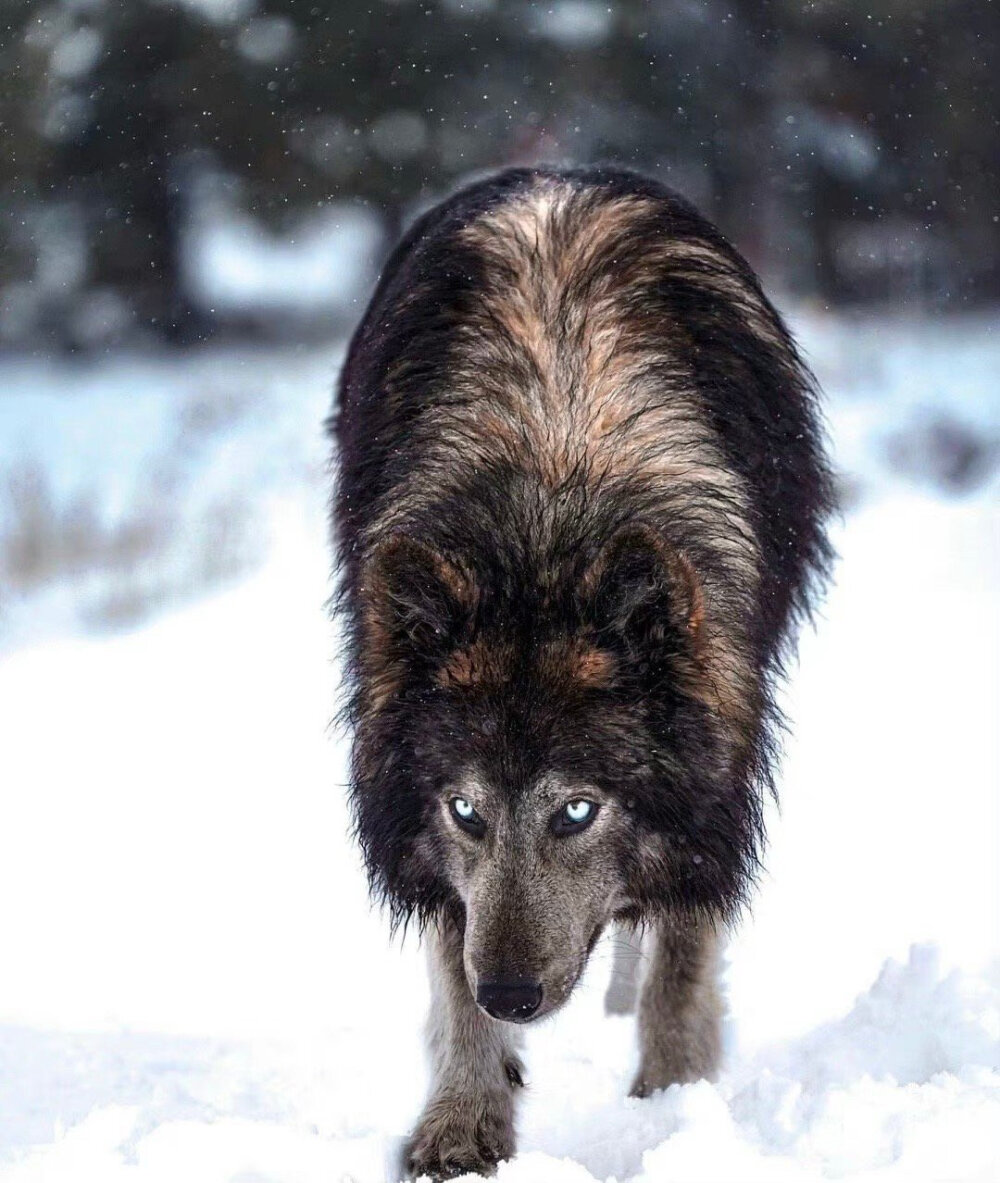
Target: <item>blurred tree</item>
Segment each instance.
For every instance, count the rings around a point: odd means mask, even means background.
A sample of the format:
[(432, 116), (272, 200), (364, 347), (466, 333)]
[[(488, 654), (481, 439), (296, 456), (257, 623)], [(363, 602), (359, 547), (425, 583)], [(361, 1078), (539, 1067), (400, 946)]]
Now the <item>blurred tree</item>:
[(9, 0), (0, 21), (0, 132), (3, 136), (4, 150), (0, 155), (0, 293), (4, 294), (0, 308), (0, 325), (6, 338), (13, 334), (8, 326), (12, 311), (6, 293), (28, 281), (33, 271), (34, 260), (26, 224), (30, 208), (42, 199), (39, 182), (45, 147), (37, 126), (39, 99), (45, 85), (44, 58), (26, 36), (33, 7), (30, 0)]
[[(941, 293), (971, 299), (1000, 294), (996, 200), (1000, 121), (994, 82), (998, 21), (989, 0), (813, 0), (544, 0), (336, 0), (60, 0), (7, 0), (0, 38), (2, 119), (8, 150), (0, 167), (0, 192), (5, 197), (0, 283), (13, 291), (34, 267), (35, 311), (48, 307), (72, 345), (94, 297), (119, 304), (122, 320), (171, 340), (189, 341), (213, 331), (212, 314), (186, 289), (185, 238), (207, 177), (225, 185), (231, 205), (277, 227), (333, 200), (361, 201), (379, 213), (389, 241), (411, 213), (469, 173), (510, 163), (611, 159), (651, 171), (704, 204), (762, 267), (792, 285), (831, 300)], [(54, 241), (74, 243), (77, 265), (39, 281)]]
[(997, 14), (988, 0), (946, 0), (928, 5), (899, 0), (806, 5), (782, 0), (779, 25), (786, 31), (778, 66), (791, 118), (799, 125), (787, 138), (793, 147), (792, 173), (806, 200), (821, 288), (833, 300), (858, 297), (876, 280), (875, 295), (891, 294), (876, 282), (896, 265), (911, 268), (938, 286), (966, 297), (997, 295), (997, 227), (994, 210), (1000, 145), (1000, 107), (996, 88)]

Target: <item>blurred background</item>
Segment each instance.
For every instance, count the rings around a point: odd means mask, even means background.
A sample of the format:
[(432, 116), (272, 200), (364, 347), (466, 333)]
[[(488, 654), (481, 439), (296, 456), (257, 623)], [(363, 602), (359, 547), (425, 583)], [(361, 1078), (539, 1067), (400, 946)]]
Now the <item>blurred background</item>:
[(614, 160), (651, 172), (681, 190), (721, 223), (774, 285), (827, 306), (887, 303), (913, 311), (972, 309), (1000, 296), (1000, 224), (998, 214), (997, 12), (990, 0), (815, 0), (548, 0), (339, 0), (324, 5), (288, 0), (4, 0), (0, 26), (4, 151), (0, 165), (2, 342), (8, 349), (70, 350), (244, 339), (302, 340), (345, 328), (378, 260), (414, 213), (469, 173), (513, 163)]
[[(336, 638), (327, 620), (326, 504), (332, 472), (322, 427), (347, 338), (394, 240), (412, 218), (466, 177), (509, 164), (617, 162), (650, 172), (698, 203), (748, 257), (796, 334), (822, 385), (841, 499), (838, 576), (790, 689), (791, 740), (762, 895), (733, 953), (730, 992), (742, 1047), (793, 1036), (846, 1011), (891, 956), (905, 962), (910, 941), (934, 941), (944, 966), (1000, 977), (1000, 497), (1000, 12), (982, 0), (0, 0), (0, 850), (0, 1166), (70, 1130), (66, 1146), (15, 1179), (129, 1178), (142, 1145), (169, 1177), (285, 1178), (277, 1143), (248, 1141), (248, 1122), (276, 1121), (322, 1176), (369, 1178), (387, 1136), (405, 1130), (417, 1104), (424, 983), (414, 949), (392, 952), (366, 902), (343, 806), (345, 743), (326, 734), (336, 703)], [(857, 1121), (868, 1128), (870, 1100), (843, 1063), (910, 1083), (982, 1062), (961, 1001), (942, 1003), (932, 953), (887, 976), (870, 1014), (903, 1016), (895, 1034), (860, 1026), (854, 1058), (840, 1056), (841, 1031), (788, 1054), (802, 1080), (857, 1088)], [(625, 1178), (659, 1137), (651, 1125), (638, 1144), (564, 1109), (582, 1071), (593, 1098), (620, 1094), (631, 1037), (622, 1026), (589, 1062), (601, 991), (544, 1037), (565, 1063), (529, 1112), (527, 1144), (562, 1156), (593, 1140), (588, 1169)], [(259, 1054), (182, 1040), (298, 1032), (310, 1048), (264, 1080)], [(837, 1111), (820, 1141), (832, 1174), (883, 1160), (854, 1160)], [(759, 1095), (765, 1144), (797, 1103), (776, 1087)], [(376, 1025), (400, 1078), (385, 1081), (370, 1039)], [(955, 1029), (955, 1063), (919, 1040)], [(942, 1100), (948, 1178), (956, 1145)]]
[[(653, 173), (702, 206), (745, 253), (810, 345), (821, 378), (836, 392), (858, 384), (881, 399), (906, 397), (913, 405), (905, 423), (892, 412), (877, 448), (892, 469), (956, 494), (986, 479), (996, 459), (991, 328), (1000, 299), (1000, 113), (997, 95), (998, 12), (990, 0), (761, 2), (734, 0), (344, 0), (322, 5), (293, 0), (1, 0), (0, 105), (5, 151), (0, 159), (0, 522), (7, 636), (44, 633), (60, 611), (37, 612), (36, 597), (66, 579), (79, 586), (77, 624), (116, 628), (262, 557), (253, 499), (296, 466), (321, 464), (314, 427), (335, 376), (340, 349), (393, 242), (412, 217), (468, 176), (512, 163), (617, 161)], [(935, 350), (945, 350), (948, 389), (936, 376)], [(844, 472), (847, 496), (856, 494), (860, 474)]]

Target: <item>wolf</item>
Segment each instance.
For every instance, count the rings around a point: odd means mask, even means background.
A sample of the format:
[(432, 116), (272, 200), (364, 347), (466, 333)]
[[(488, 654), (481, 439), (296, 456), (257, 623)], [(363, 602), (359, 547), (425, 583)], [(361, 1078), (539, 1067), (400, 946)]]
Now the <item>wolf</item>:
[[(399, 925), (416, 920), (428, 945), (433, 999), (430, 1031), (433, 1087), (405, 1153), (410, 1176), (488, 1173), (515, 1152), (514, 1105), (523, 1081), (517, 1028), (551, 1014), (567, 1000), (603, 930), (646, 931), (649, 949), (638, 1003), (639, 1063), (632, 1094), (714, 1075), (720, 1059), (719, 956), (726, 929), (748, 901), (762, 857), (762, 804), (773, 785), (779, 719), (774, 690), (832, 561), (825, 527), (834, 499), (814, 381), (753, 271), (719, 231), (686, 200), (654, 180), (616, 168), (519, 168), (477, 181), (419, 217), (391, 255), (347, 351), (331, 421), (338, 473), (332, 513), (349, 686), (345, 715), (353, 733), (350, 796), (372, 888)], [(609, 1009), (627, 1008), (634, 990), (626, 971), (609, 998)]]

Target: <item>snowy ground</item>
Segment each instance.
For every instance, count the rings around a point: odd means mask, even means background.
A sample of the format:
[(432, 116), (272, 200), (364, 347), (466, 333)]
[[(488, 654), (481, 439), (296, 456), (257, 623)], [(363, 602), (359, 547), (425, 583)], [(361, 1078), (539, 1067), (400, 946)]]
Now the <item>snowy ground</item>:
[[(343, 807), (344, 740), (328, 731), (336, 679), (323, 532), (323, 449), (319, 428), (338, 354), (334, 351), (110, 362), (98, 367), (8, 363), (0, 374), (0, 465), (9, 477), (0, 500), (0, 785), (0, 1183), (301, 1183), (391, 1179), (393, 1157), (419, 1106), (425, 1081), (419, 1034), (427, 998), (419, 949), (388, 944), (385, 924), (368, 906)], [(600, 1013), (610, 954), (599, 946), (584, 988), (563, 1013), (530, 1035), (519, 1157), (499, 1170), (503, 1183), (861, 1180), (992, 1180), (1000, 1177), (1000, 677), (1000, 515), (995, 457), (1000, 431), (1000, 346), (987, 321), (849, 324), (802, 315), (801, 334), (831, 396), (831, 420), (849, 508), (837, 538), (842, 562), (818, 632), (807, 636), (788, 702), (795, 721), (760, 899), (730, 947), (730, 1061), (719, 1085), (690, 1085), (642, 1102), (624, 1097), (634, 1057), (631, 1022)]]

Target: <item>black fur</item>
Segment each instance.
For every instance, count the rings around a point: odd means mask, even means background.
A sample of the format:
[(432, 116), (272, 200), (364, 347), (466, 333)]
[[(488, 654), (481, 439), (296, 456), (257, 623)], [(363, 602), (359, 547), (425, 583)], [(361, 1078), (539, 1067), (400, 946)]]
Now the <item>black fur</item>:
[[(748, 266), (717, 230), (682, 198), (653, 181), (622, 170), (510, 170), (461, 191), (419, 219), (393, 253), (348, 351), (332, 423), (340, 463), (333, 515), (340, 574), (339, 603), (346, 620), (351, 697), (345, 716), (357, 732), (351, 789), (356, 825), (374, 888), (399, 919), (456, 906), (427, 824), (432, 790), (471, 755), (513, 793), (524, 792), (538, 772), (557, 767), (620, 796), (629, 805), (635, 833), (620, 851), (637, 918), (670, 907), (730, 914), (746, 900), (762, 843), (761, 799), (772, 783), (776, 721), (774, 683), (831, 560), (823, 526), (833, 501), (811, 377)], [(536, 475), (501, 447), (483, 464), (456, 462), (392, 529), (383, 528), (427, 443), (420, 417), (434, 402), (455, 397), (451, 382), (457, 337), (484, 309), (484, 258), (459, 232), (547, 176), (570, 182), (588, 208), (624, 194), (651, 199), (648, 210), (614, 246), (616, 266), (665, 237), (708, 244), (761, 300), (777, 333), (778, 345), (753, 330), (741, 306), (700, 281), (698, 265), (656, 276), (622, 306), (620, 316), (663, 326), (664, 354), (681, 350), (722, 454), (750, 491), (749, 523), (760, 554), (759, 585), (749, 605), (737, 587), (723, 609), (739, 615), (755, 683), (746, 728), (735, 743), (677, 672), (692, 659), (677, 613), (684, 594), (664, 569), (643, 526), (663, 527), (703, 576), (715, 560), (699, 514), (664, 522), (664, 510), (641, 477), (567, 472), (557, 488), (541, 490)], [(607, 684), (573, 684), (540, 667), (537, 654), (569, 637), (587, 637), (613, 658), (615, 675)], [(474, 641), (503, 656), (502, 674), (456, 689), (435, 676), (457, 649)], [(499, 347), (474, 398), (531, 381), (530, 363), (498, 333)], [(393, 691), (376, 705), (371, 683), (371, 620), (377, 618)], [(580, 276), (568, 298), (588, 300), (588, 276)]]

